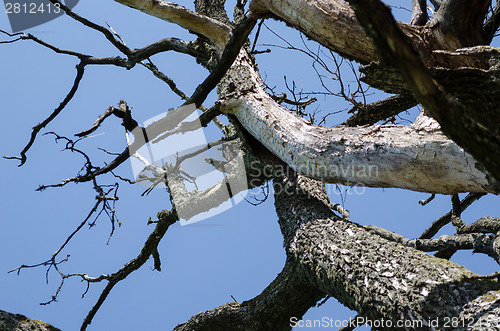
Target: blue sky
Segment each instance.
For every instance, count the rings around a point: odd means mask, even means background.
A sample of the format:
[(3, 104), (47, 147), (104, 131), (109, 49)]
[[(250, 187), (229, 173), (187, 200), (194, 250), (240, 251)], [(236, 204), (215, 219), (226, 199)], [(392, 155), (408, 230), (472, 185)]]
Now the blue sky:
[[(272, 195), (261, 205), (256, 207), (244, 202), (210, 219), (188, 226), (173, 225), (160, 244), (162, 272), (152, 271), (152, 260), (115, 287), (88, 330), (170, 329), (197, 313), (232, 301), (231, 295), (239, 301), (248, 300), (259, 294), (281, 270), (285, 257)], [(74, 278), (67, 281), (56, 302), (46, 306), (38, 304), (50, 300), (61, 279), (52, 269), (46, 282), (44, 267), (23, 270), (18, 276), (7, 271), (23, 264), (36, 264), (48, 259), (85, 217), (94, 204), (95, 193), (88, 183), (35, 192), (38, 185), (55, 183), (75, 175), (82, 164), (81, 156), (63, 150), (63, 143), (55, 144), (53, 137), (40, 135), (30, 151), (26, 165), (17, 168), (17, 161), (0, 159), (0, 168), (2, 172), (0, 250), (3, 254), (0, 266), (0, 309), (48, 322), (64, 330), (76, 330), (104, 287), (102, 284), (92, 285), (82, 300), (87, 285)], [(0, 45), (0, 106), (3, 118), (0, 124), (1, 155), (17, 155), (27, 142), (33, 126), (45, 118), (64, 98), (74, 80), (76, 59), (56, 54), (29, 41)], [(85, 273), (94, 276), (115, 271), (137, 255), (152, 228), (145, 223), (160, 210), (169, 208), (168, 196), (163, 190), (154, 190), (148, 197), (141, 197), (144, 187), (120, 183), (117, 213), (122, 224), (107, 245), (111, 224), (103, 216), (92, 229), (83, 228), (60, 256), (71, 255), (69, 261), (60, 266), (65, 273)], [(42, 132), (53, 131), (69, 137), (89, 127), (106, 108), (124, 98), (133, 108), (133, 114), (140, 123), (183, 103), (168, 88), (141, 66), (131, 70), (109, 67), (89, 67), (77, 94), (62, 114)], [(421, 207), (417, 202), (429, 195), (395, 189), (342, 189), (342, 197), (331, 184), (328, 189), (334, 203), (342, 203), (351, 213), (351, 219), (361, 224), (373, 224), (415, 238), (434, 220), (450, 210), (449, 196), (439, 196), (429, 206)], [(138, 48), (165, 37), (176, 37), (191, 40), (193, 36), (175, 26), (110, 1), (89, 0), (78, 3), (75, 11), (101, 25), (109, 24), (122, 36), (129, 47)], [(86, 29), (66, 16), (26, 31), (61, 48), (74, 50), (98, 56), (119, 55), (99, 33)], [(308, 90), (321, 89), (309, 58), (298, 53), (272, 47), (272, 53), (257, 56), (261, 73), (269, 86), (276, 86), (278, 91), (285, 91), (283, 76)], [(170, 53), (153, 57), (153, 61), (189, 95), (208, 73), (188, 56)], [(96, 149), (102, 147), (109, 151), (121, 152), (126, 144), (123, 130), (118, 119), (110, 117), (94, 136), (81, 142), (81, 147), (91, 151), (97, 162), (109, 161), (109, 156)], [(331, 299), (320, 308), (310, 310), (303, 319), (318, 319), (325, 316), (337, 320), (345, 320), (356, 315)], [(486, 196), (462, 214), (467, 224), (485, 215), (498, 216), (498, 197)], [(482, 255), (461, 251), (453, 259), (479, 273), (488, 273), (498, 270), (497, 265)], [(301, 46), (299, 34), (277, 22), (267, 22), (269, 27), (297, 46)], [(325, 113), (350, 108), (335, 98), (320, 98), (317, 108)], [(284, 44), (264, 28), (258, 41), (264, 44)], [(123, 176), (132, 177), (131, 163), (125, 163), (116, 172)], [(331, 125), (344, 121), (345, 113), (328, 117)], [(1, 11), (0, 28), (8, 30), (7, 16)], [(114, 183), (116, 179), (108, 175), (101, 183)], [(217, 97), (212, 94), (205, 104), (209, 107)], [(182, 5), (192, 7), (192, 1), (183, 1)], [(448, 226), (440, 234), (453, 232)], [(413, 113), (404, 116), (411, 120)], [(212, 130), (209, 135), (218, 138)]]

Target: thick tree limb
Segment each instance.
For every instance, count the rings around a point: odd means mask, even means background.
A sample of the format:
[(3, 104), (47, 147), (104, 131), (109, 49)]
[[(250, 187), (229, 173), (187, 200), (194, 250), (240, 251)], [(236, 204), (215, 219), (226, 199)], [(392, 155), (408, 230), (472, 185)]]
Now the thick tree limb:
[[(462, 267), (411, 248), (387, 240), (355, 224), (339, 220), (329, 213), (325, 200), (328, 199), (321, 183), (300, 176), (296, 178), (286, 178), (275, 180), (275, 198), (277, 211), (289, 258), (294, 258), (302, 267), (304, 273), (309, 281), (348, 307), (359, 312), (365, 317), (371, 320), (389, 319), (395, 323), (399, 320), (409, 321), (420, 321), (421, 325), (415, 324), (410, 329), (431, 329), (429, 322), (439, 319), (439, 326), (443, 327), (444, 317), (464, 319), (471, 330), (478, 330), (489, 326), (498, 325), (498, 314), (500, 310), (500, 296), (496, 295), (499, 286), (497, 281), (474, 280), (474, 274)], [(387, 327), (381, 327), (380, 330), (395, 330), (394, 325)]]
[(34, 320), (20, 314), (15, 314), (0, 310), (0, 325), (2, 328), (2, 330), (17, 331), (31, 330), (32, 331), (60, 331), (60, 330), (47, 323), (38, 320)]
[(500, 138), (468, 115), (461, 104), (447, 93), (441, 87), (433, 78), (410, 42), (398, 27), (388, 8), (379, 1), (375, 0), (364, 1), (350, 0), (359, 20), (372, 40), (379, 56), (384, 62), (396, 65), (411, 87), (417, 99), (421, 103), (431, 116), (437, 120), (441, 126), (444, 133), (456, 142), (485, 166), (496, 180), (500, 181), (500, 147)]
[(353, 11), (344, 0), (321, 0), (303, 1), (287, 0), (278, 2), (270, 0), (252, 0), (250, 4), (250, 10), (256, 13), (262, 14), (271, 13), (276, 17), (283, 20), (319, 43), (343, 56), (363, 63), (367, 63), (376, 59), (376, 56), (368, 38), (357, 21)]
[(161, 0), (156, 1), (144, 0), (114, 0), (117, 2), (159, 18), (176, 24), (188, 30), (205, 37), (214, 42), (221, 52), (231, 36), (231, 27), (221, 22), (207, 16), (202, 15), (177, 4)]
[(500, 218), (488, 216), (486, 216), (479, 219), (475, 222), (471, 224), (465, 226), (461, 231), (461, 233), (491, 233), (495, 234), (500, 231)]
[(486, 40), (483, 37), (483, 23), (492, 0), (449, 0), (443, 2), (429, 24), (432, 25), (439, 25), (439, 31), (445, 35), (447, 39), (457, 39), (460, 43), (462, 47), (467, 47), (479, 45), (484, 45)]
[(105, 36), (105, 38), (119, 50), (126, 55), (130, 54), (130, 49), (124, 45), (121, 41), (116, 39), (114, 34), (110, 31), (102, 26), (99, 25), (73, 12), (70, 8), (66, 6), (58, 0), (49, 0), (53, 3), (56, 4), (69, 16), (75, 20), (90, 28), (100, 32)]
[(14, 157), (4, 156), (4, 158), (9, 159), (16, 159), (20, 160), (20, 164), (17, 166), (22, 166), (27, 160), (26, 154), (33, 144), (34, 143), (39, 132), (45, 127), (54, 119), (58, 116), (70, 101), (71, 101), (75, 94), (83, 77), (86, 63), (84, 59), (76, 66), (77, 72), (76, 77), (70, 90), (64, 99), (59, 105), (45, 120), (33, 127), (33, 128), (29, 142), (27, 144), (20, 153), (20, 157)]
[(279, 105), (263, 91), (249, 93), (236, 99), (229, 100), (222, 107), (223, 112), (234, 114), (243, 126), (267, 148), (292, 168), (309, 177), (316, 178), (328, 183), (337, 183), (347, 185), (361, 185), (373, 187), (395, 187), (425, 192), (449, 194), (459, 192), (498, 192), (499, 188), (495, 181), (491, 181), (490, 176), (475, 167), (478, 163), (469, 155), (439, 132), (429, 132), (416, 130), (412, 128), (392, 125), (372, 127), (337, 127), (333, 128), (317, 127), (291, 113)]
[(173, 329), (177, 331), (208, 330), (220, 331), (229, 330), (255, 331), (266, 330), (290, 330), (290, 318), (295, 317), (300, 319), (310, 307), (326, 295), (321, 291), (307, 284), (297, 268), (293, 260), (288, 260), (282, 271), (272, 283), (258, 296), (251, 300), (240, 303), (228, 303), (223, 306), (193, 316), (185, 323), (179, 325)]

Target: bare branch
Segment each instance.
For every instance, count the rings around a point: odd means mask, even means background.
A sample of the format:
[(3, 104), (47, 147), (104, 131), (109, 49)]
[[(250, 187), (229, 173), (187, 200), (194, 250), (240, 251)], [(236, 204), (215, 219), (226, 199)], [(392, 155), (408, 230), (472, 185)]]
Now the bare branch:
[(431, 194), (428, 198), (424, 200), (420, 200), (419, 203), (422, 206), (424, 206), (431, 202), (435, 197), (435, 194)]
[(357, 113), (346, 120), (343, 124), (348, 126), (367, 125), (372, 125), (380, 121), (394, 116), (418, 104), (412, 95), (395, 95), (383, 100), (380, 100), (370, 104), (364, 105), (360, 105), (349, 110), (349, 113), (355, 112), (357, 109)]
[[(434, 221), (432, 225), (422, 233), (419, 239), (428, 239), (433, 237), (442, 227), (451, 222), (451, 217), (452, 213), (451, 211), (439, 218), (438, 220)], [(474, 202), (478, 200), (486, 194), (482, 193), (469, 193), (460, 203), (460, 212), (462, 212)]]
[[(415, 248), (419, 250), (427, 252), (440, 251), (444, 251), (448, 254), (452, 254), (458, 250), (474, 250), (474, 252), (483, 253), (491, 257), (500, 265), (500, 249), (497, 244), (498, 238), (496, 236), (480, 233), (469, 233), (450, 235), (444, 235), (435, 239), (408, 239), (401, 235), (397, 234), (385, 229), (371, 225), (365, 228), (371, 232), (375, 233), (385, 239), (399, 243), (405, 246)], [(447, 253), (448, 250), (453, 253)]]
[(227, 25), (219, 21), (192, 11), (184, 7), (177, 4), (161, 0), (157, 1), (141, 0), (114, 0), (117, 2), (144, 12), (148, 14), (179, 25), (187, 30), (203, 36), (214, 42), (221, 52), (231, 36), (231, 28)]
[(115, 108), (111, 106), (109, 107), (108, 107), (104, 114), (100, 115), (93, 125), (92, 126), (92, 127), (77, 134), (74, 135), (80, 137), (86, 136), (95, 131), (103, 122), (106, 118), (113, 114), (113, 112)]
[(146, 241), (138, 256), (133, 259), (119, 270), (111, 275), (101, 276), (95, 279), (108, 280), (108, 283), (102, 292), (96, 303), (89, 312), (85, 318), (81, 327), (81, 330), (86, 330), (87, 326), (91, 323), (93, 318), (106, 299), (109, 294), (115, 285), (133, 272), (141, 267), (148, 260), (150, 256), (157, 254), (157, 248), (159, 243), (170, 226), (175, 223), (178, 219), (177, 213), (173, 209), (172, 211), (164, 210), (157, 213), (158, 220), (154, 229)]

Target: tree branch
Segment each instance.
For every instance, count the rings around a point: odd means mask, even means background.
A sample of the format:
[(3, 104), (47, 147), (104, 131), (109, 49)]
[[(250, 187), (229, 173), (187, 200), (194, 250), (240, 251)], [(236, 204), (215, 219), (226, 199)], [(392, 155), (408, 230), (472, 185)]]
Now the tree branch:
[(438, 131), (426, 132), (407, 127), (391, 125), (372, 127), (337, 127), (333, 128), (317, 127), (291, 113), (279, 105), (263, 91), (258, 91), (224, 102), (222, 111), (236, 116), (242, 125), (268, 149), (294, 169), (309, 177), (319, 179), (325, 182), (349, 185), (362, 185), (372, 187), (396, 187), (418, 191), (436, 193), (477, 192), (498, 192), (499, 188), (495, 181), (491, 181), (489, 175), (478, 170), (472, 157)]
[[(442, 216), (437, 220), (433, 222), (431, 226), (427, 229), (420, 235), (419, 239), (429, 239), (433, 237), (440, 229), (451, 221), (452, 212), (451, 211), (446, 214)], [(469, 193), (460, 203), (460, 212), (463, 212), (467, 208), (474, 202), (478, 200), (486, 194), (483, 193)]]
[(348, 126), (367, 125), (371, 125), (375, 124), (379, 121), (395, 116), (404, 111), (417, 105), (417, 102), (412, 95), (395, 95), (383, 100), (380, 100), (370, 104), (363, 105), (360, 107), (353, 107), (348, 113), (358, 111), (342, 124)]
[(295, 317), (298, 321), (308, 309), (316, 304), (326, 294), (321, 291), (304, 283), (300, 270), (297, 269), (293, 260), (287, 260), (283, 270), (271, 284), (259, 295), (253, 299), (240, 303), (229, 303), (225, 305), (193, 316), (185, 323), (181, 324), (173, 329), (177, 331), (210, 330), (290, 330), (291, 317)]
[(467, 47), (486, 44), (483, 35), (483, 24), (491, 2), (491, 0), (449, 0), (443, 2), (439, 9), (431, 20), (430, 25), (439, 24), (441, 31), (451, 39), (457, 39), (460, 43), (462, 47)]
[(214, 42), (221, 53), (231, 36), (231, 28), (227, 25), (219, 21), (192, 11), (184, 7), (177, 4), (161, 0), (156, 1), (144, 0), (114, 0), (117, 2), (159, 18), (176, 24), (188, 30), (205, 37)]
[(358, 19), (365, 28), (373, 43), (380, 59), (397, 67), (402, 75), (409, 84), (417, 99), (429, 113), (441, 125), (443, 132), (461, 146), (477, 160), (482, 163), (496, 180), (500, 182), (500, 151), (500, 139), (491, 131), (470, 117), (459, 102), (451, 96), (434, 80), (410, 41), (406, 37), (399, 28), (387, 7), (378, 0), (361, 1), (357, 0), (350, 0)]
[(127, 47), (120, 41), (115, 38), (114, 34), (107, 29), (73, 12), (70, 8), (66, 6), (58, 0), (50, 0), (53, 4), (57, 4), (66, 14), (75, 20), (90, 28), (100, 32), (104, 35), (106, 39), (125, 55), (130, 55), (131, 50)]
[[(317, 41), (324, 46), (350, 59), (365, 63), (375, 60), (376, 56), (369, 40), (357, 21), (354, 13), (345, 1), (341, 0), (324, 0), (302, 1), (287, 0), (278, 2), (269, 0), (252, 0), (250, 4), (250, 10), (256, 13), (265, 14), (270, 13), (286, 22), (306, 35), (310, 38)], [(321, 22), (321, 24), (314, 24), (314, 22)]]
[(161, 240), (170, 226), (179, 219), (175, 210), (170, 211), (164, 210), (157, 213), (158, 221), (155, 228), (149, 236), (140, 252), (138, 256), (133, 259), (123, 266), (120, 270), (105, 278), (108, 282), (97, 301), (85, 318), (81, 327), (81, 330), (86, 330), (87, 326), (91, 323), (93, 318), (106, 299), (113, 287), (119, 282), (124, 279), (133, 272), (141, 267), (152, 255), (156, 254), (158, 245)]
[(74, 96), (82, 79), (84, 74), (85, 62), (83, 59), (76, 67), (77, 73), (73, 84), (70, 90), (64, 99), (56, 109), (42, 122), (38, 124), (33, 128), (30, 139), (28, 143), (21, 152), (19, 157), (12, 157), (4, 156), (4, 158), (9, 159), (17, 159), (21, 161), (19, 165), (20, 167), (26, 162), (27, 158), (26, 154), (33, 144), (37, 136), (41, 129), (48, 125), (53, 119), (55, 119), (71, 100)]
[[(498, 243), (500, 240), (497, 236), (481, 233), (466, 233), (451, 235), (444, 235), (434, 239), (408, 239), (401, 235), (392, 232), (385, 229), (371, 225), (365, 228), (385, 239), (396, 242), (405, 246), (414, 248), (426, 252), (431, 252), (438, 251), (443, 252), (452, 251), (453, 253), (459, 250), (472, 250), (477, 253), (482, 253), (492, 257), (500, 265), (500, 247), (498, 247)], [(498, 222), (486, 222), (490, 228), (499, 228)], [(444, 258), (443, 256), (439, 256), (440, 258)]]
[[(498, 284), (494, 279), (488, 282), (472, 280), (473, 273), (458, 265), (436, 258), (418, 250), (389, 241), (353, 223), (339, 220), (332, 215), (325, 203), (328, 198), (321, 183), (299, 176), (295, 179), (288, 177), (275, 180), (275, 201), (281, 229), (284, 236), (288, 257), (296, 260), (300, 265), (307, 279), (319, 289), (336, 298), (349, 308), (358, 311), (367, 319), (374, 320), (382, 319), (412, 321), (424, 321), (439, 320), (439, 327), (443, 327), (443, 316), (449, 317), (467, 318), (468, 325), (473, 329), (484, 325), (484, 321), (491, 318), (489, 325), (494, 325), (498, 320), (496, 314), (500, 300), (497, 294)], [(428, 324), (422, 324), (411, 329), (424, 329), (431, 328)], [(493, 304), (481, 307), (480, 302), (491, 302)], [(492, 294), (492, 301), (485, 299)]]

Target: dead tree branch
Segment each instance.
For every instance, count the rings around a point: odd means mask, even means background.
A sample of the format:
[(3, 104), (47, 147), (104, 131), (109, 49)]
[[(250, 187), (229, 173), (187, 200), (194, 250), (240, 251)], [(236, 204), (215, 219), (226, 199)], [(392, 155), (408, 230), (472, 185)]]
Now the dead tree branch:
[[(452, 212), (450, 211), (432, 223), (433, 224), (420, 235), (419, 239), (429, 239), (433, 237), (440, 229), (446, 225), (451, 222)], [(460, 212), (463, 212), (467, 208), (474, 202), (478, 200), (486, 194), (483, 193), (469, 193), (460, 203)]]

